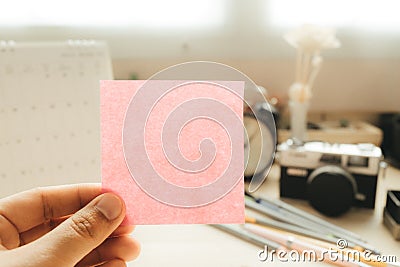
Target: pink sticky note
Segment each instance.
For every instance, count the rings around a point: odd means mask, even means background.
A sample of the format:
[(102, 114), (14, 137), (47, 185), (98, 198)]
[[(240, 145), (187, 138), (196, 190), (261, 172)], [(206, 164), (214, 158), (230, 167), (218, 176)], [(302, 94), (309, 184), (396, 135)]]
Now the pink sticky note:
[(125, 224), (169, 224), (192, 223), (206, 224), (227, 223), (244, 223), (243, 142), (243, 130), (242, 115), (244, 83), (235, 81), (227, 82), (157, 81), (101, 81), (101, 129), (102, 151), (102, 184), (104, 190), (116, 192), (125, 200), (127, 211)]

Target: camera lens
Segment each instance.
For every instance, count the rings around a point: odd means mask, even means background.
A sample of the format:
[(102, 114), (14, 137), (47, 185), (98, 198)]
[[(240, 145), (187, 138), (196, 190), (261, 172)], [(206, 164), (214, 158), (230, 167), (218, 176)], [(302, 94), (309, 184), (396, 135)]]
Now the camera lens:
[(334, 166), (326, 166), (315, 171), (315, 173), (310, 175), (307, 188), (308, 198), (310, 203), (315, 209), (324, 214), (331, 217), (337, 217), (348, 211), (352, 206), (354, 198), (354, 188), (352, 180), (351, 182), (352, 177), (347, 174), (344, 170)]

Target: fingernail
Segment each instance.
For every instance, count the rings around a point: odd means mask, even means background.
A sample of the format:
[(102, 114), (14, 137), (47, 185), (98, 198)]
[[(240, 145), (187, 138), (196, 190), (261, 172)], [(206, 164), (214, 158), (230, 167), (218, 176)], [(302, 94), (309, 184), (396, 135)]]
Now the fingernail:
[(116, 196), (110, 193), (105, 193), (102, 197), (98, 203), (96, 204), (96, 208), (109, 220), (113, 220), (115, 219), (121, 214), (122, 210), (122, 203), (120, 199)]

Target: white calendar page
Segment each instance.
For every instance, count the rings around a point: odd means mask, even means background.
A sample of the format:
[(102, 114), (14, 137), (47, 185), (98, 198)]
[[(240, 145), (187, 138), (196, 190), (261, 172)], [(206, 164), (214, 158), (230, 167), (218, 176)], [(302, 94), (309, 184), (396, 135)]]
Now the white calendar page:
[(31, 188), (41, 186), (82, 182), (100, 182), (100, 165), (99, 80), (113, 79), (111, 63), (106, 44), (102, 42), (86, 41), (70, 41), (66, 42), (20, 43), (0, 42), (0, 197)]

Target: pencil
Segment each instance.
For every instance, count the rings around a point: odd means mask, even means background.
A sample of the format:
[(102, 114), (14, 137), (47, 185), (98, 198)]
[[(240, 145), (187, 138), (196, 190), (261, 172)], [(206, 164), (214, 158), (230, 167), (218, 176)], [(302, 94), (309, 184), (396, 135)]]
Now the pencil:
[(245, 198), (245, 203), (246, 207), (250, 208), (270, 217), (307, 229), (311, 231), (345, 240), (354, 244), (358, 246), (360, 250), (370, 250), (376, 254), (380, 254), (377, 250), (364, 241), (352, 238), (347, 236), (343, 234), (338, 233), (332, 229), (328, 229), (321, 225), (315, 222), (310, 221), (305, 218), (288, 211), (281, 208), (265, 202), (260, 203), (256, 201), (254, 197), (247, 195)]
[[(314, 232), (304, 228), (300, 227), (287, 223), (274, 220), (266, 218), (262, 219), (246, 216), (246, 222), (249, 223), (257, 224), (272, 227), (278, 229), (284, 230), (289, 232), (298, 234), (300, 235), (309, 237), (323, 241), (331, 243), (336, 244), (337, 240), (338, 239), (331, 236)], [(356, 247), (356, 245), (352, 243), (348, 242), (348, 246), (354, 248)]]
[(351, 267), (370, 266), (361, 262), (357, 262), (351, 259), (347, 261), (334, 261), (329, 258), (325, 254), (326, 249), (316, 245), (297, 239), (293, 238), (293, 236), (287, 235), (268, 229), (264, 227), (253, 224), (245, 224), (244, 228), (255, 234), (259, 235), (272, 241), (276, 242), (289, 249), (293, 249), (299, 252), (311, 251), (311, 250), (315, 252), (318, 259), (323, 259), (324, 262), (330, 263), (339, 266), (347, 267)]
[(261, 204), (266, 203), (280, 208), (313, 222), (317, 223), (325, 228), (333, 230), (334, 232), (343, 234), (344, 236), (359, 240), (365, 242), (361, 237), (352, 232), (338, 226), (330, 223), (320, 218), (302, 210), (295, 207), (277, 199), (271, 200), (273, 199), (268, 199), (264, 198), (256, 197), (246, 192), (244, 193), (251, 198), (256, 202)]
[(350, 248), (346, 248), (340, 249), (336, 247), (336, 242), (332, 243), (314, 239), (309, 237), (302, 236), (281, 230), (274, 229), (267, 226), (260, 226), (268, 230), (275, 232), (284, 236), (293, 236), (296, 240), (303, 241), (311, 245), (317, 246), (317, 247), (326, 249), (327, 250), (329, 249), (333, 251), (337, 251), (339, 255), (340, 255), (346, 259), (351, 259), (355, 260), (360, 261), (368, 265), (376, 267), (386, 267), (391, 265), (384, 262), (374, 261), (371, 256), (371, 259), (367, 259), (361, 255), (359, 250)]
[(225, 224), (214, 224), (210, 226), (212, 226), (235, 236), (241, 239), (256, 245), (263, 248), (266, 246), (270, 247), (269, 248), (277, 250), (283, 248), (280, 244), (262, 237), (260, 236), (245, 230), (241, 227), (239, 225)]
[(366, 241), (356, 234), (343, 228), (336, 225), (330, 223), (318, 217), (299, 209), (284, 202), (277, 199), (273, 200), (269, 200), (264, 198), (260, 198), (262, 202), (263, 201), (266, 201), (272, 203), (293, 213), (308, 219), (308, 220), (313, 221), (321, 225), (338, 233), (340, 233), (348, 237), (359, 240), (365, 242), (367, 242)]

